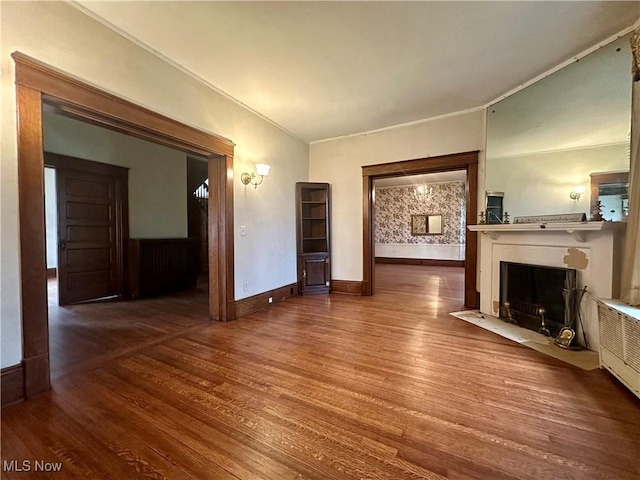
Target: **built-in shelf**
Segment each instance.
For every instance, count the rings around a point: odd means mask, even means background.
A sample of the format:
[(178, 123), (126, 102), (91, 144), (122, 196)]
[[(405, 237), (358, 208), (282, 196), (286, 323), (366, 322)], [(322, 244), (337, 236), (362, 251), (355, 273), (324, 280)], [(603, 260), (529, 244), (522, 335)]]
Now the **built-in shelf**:
[(497, 224), (475, 225), (468, 225), (468, 230), (476, 232), (480, 232), (487, 235), (494, 240), (498, 238), (501, 233), (512, 232), (551, 232), (564, 231), (570, 234), (579, 242), (584, 242), (586, 238), (587, 232), (606, 230), (614, 228), (617, 225), (621, 225), (621, 222), (611, 222), (601, 221), (599, 222), (578, 222), (556, 223), (538, 223), (516, 224)]

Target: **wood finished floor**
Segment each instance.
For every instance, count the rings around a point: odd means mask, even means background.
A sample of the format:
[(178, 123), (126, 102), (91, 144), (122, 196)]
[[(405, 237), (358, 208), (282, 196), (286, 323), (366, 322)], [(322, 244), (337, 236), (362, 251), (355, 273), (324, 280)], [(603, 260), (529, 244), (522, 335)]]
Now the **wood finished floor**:
[(197, 291), (183, 292), (156, 298), (139, 300), (134, 303), (119, 301), (108, 301), (67, 306), (58, 306), (57, 280), (53, 277), (48, 282), (49, 342), (52, 381), (68, 375), (100, 365), (118, 356), (173, 337), (195, 327), (209, 325), (207, 290), (206, 286)]
[[(243, 319), (225, 324), (194, 325), (189, 322), (185, 332), (138, 349), (126, 350), (57, 379), (51, 392), (2, 411), (2, 460), (41, 460), (64, 463), (61, 474), (2, 473), (2, 478), (155, 479), (488, 479), (593, 479), (636, 480), (640, 477), (640, 402), (603, 371), (582, 371), (447, 315), (462, 306), (463, 269), (414, 266), (378, 265), (376, 295), (370, 298), (341, 295), (298, 297)], [(154, 314), (205, 320), (197, 295), (193, 314), (164, 298)]]

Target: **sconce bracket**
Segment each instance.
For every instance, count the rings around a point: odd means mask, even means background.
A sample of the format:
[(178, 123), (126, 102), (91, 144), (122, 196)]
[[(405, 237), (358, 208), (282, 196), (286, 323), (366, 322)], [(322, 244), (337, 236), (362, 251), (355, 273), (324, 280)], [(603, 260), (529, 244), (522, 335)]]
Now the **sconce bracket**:
[(245, 172), (241, 174), (241, 181), (244, 185), (248, 185), (251, 181), (254, 176), (254, 174), (250, 174)]

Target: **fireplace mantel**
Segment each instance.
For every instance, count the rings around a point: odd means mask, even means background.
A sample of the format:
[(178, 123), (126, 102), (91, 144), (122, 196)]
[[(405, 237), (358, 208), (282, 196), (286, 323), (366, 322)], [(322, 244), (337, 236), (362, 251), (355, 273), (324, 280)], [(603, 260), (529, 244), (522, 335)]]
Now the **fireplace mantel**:
[(599, 330), (595, 298), (616, 298), (619, 294), (619, 280), (626, 222), (576, 222), (572, 223), (473, 225), (468, 226), (469, 230), (483, 232), (479, 237), (479, 271), (480, 312), (499, 317), (500, 299), (500, 262), (510, 262), (551, 267), (572, 268), (577, 270), (579, 288), (586, 286), (587, 291), (581, 307), (581, 311), (589, 347), (595, 351), (599, 351)]
[(468, 225), (469, 231), (479, 232), (486, 234), (493, 240), (499, 239), (500, 234), (507, 232), (525, 232), (530, 233), (541, 232), (539, 233), (564, 231), (570, 234), (579, 242), (585, 242), (588, 232), (607, 230), (617, 228), (623, 224), (620, 222), (611, 222), (601, 221), (599, 222), (578, 222), (556, 223), (538, 223), (516, 224), (494, 224)]

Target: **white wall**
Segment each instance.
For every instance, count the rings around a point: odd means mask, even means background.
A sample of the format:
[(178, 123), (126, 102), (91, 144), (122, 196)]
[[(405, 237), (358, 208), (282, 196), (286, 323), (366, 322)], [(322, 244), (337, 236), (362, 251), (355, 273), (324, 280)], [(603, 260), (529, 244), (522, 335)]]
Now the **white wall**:
[(56, 187), (56, 173), (54, 168), (44, 168), (45, 176), (44, 180), (45, 184), (45, 215), (46, 237), (47, 268), (57, 268), (57, 262), (58, 258), (57, 253), (57, 210)]
[(129, 224), (129, 238), (187, 238), (187, 212), (186, 153), (56, 114), (46, 111), (43, 120), (44, 146), (46, 151), (128, 168)]
[[(484, 149), (484, 111), (468, 113), (378, 132), (313, 144), (310, 149), (309, 173), (311, 181), (330, 182), (332, 190), (332, 275), (334, 279), (359, 281), (363, 279), (362, 256), (362, 166)], [(483, 181), (483, 164), (479, 168), (480, 186)], [(479, 155), (482, 163), (484, 155)]]
[[(20, 319), (20, 288), (18, 246), (16, 117), (15, 108), (14, 64), (10, 57), (11, 52), (20, 51), (82, 80), (184, 123), (230, 138), (236, 143), (234, 168), (235, 262), (235, 282), (236, 300), (296, 281), (295, 214), (295, 182), (308, 180), (308, 145), (255, 115), (100, 24), (67, 4), (55, 2), (0, 2), (1, 34), (0, 68), (2, 72), (1, 225), (0, 267), (1, 315), (0, 365), (4, 367), (18, 363), (22, 358)], [(243, 187), (239, 181), (240, 173), (253, 167), (257, 161), (272, 164), (270, 175), (257, 190)], [(239, 236), (239, 225), (246, 225), (247, 236)], [(242, 289), (243, 280), (248, 284), (247, 292)]]
[(421, 259), (444, 260), (465, 260), (465, 244), (425, 244), (421, 245), (417, 244), (395, 243), (375, 243), (375, 257)]
[[(628, 144), (614, 145), (536, 154), (516, 157), (496, 158), (488, 158), (486, 164), (487, 176), (486, 191), (504, 191), (504, 210), (508, 212), (512, 218), (516, 216), (583, 212), (590, 218), (590, 173), (608, 171), (623, 171), (629, 168)], [(569, 195), (575, 186), (583, 186), (586, 190), (579, 202), (570, 199)]]

